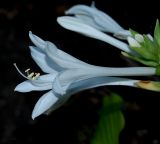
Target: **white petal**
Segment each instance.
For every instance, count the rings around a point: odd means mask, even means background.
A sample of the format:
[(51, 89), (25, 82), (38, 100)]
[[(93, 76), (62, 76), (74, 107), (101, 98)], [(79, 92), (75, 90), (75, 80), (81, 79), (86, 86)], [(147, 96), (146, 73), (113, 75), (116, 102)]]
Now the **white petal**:
[(141, 47), (141, 46), (134, 38), (130, 37), (127, 38), (127, 39), (130, 46), (133, 47)]
[(100, 26), (103, 31), (108, 32), (115, 33), (115, 32), (123, 30), (123, 28), (114, 20), (108, 15), (101, 11), (96, 8), (91, 7), (83, 5), (76, 5), (72, 7), (67, 11), (64, 13), (69, 14), (74, 14), (76, 15), (81, 14), (86, 15), (90, 17), (92, 17), (94, 23), (96, 23), (93, 25), (97, 25)]
[(112, 85), (119, 86), (117, 85), (127, 86), (136, 87), (135, 83), (139, 81), (137, 80), (133, 80), (125, 78), (113, 77), (102, 76), (98, 77), (95, 77), (79, 81), (71, 84), (69, 91), (68, 89), (68, 94), (70, 94), (70, 95), (78, 92), (84, 90), (88, 89), (102, 86)]
[(71, 84), (72, 82), (73, 81), (69, 81), (65, 83), (63, 80), (60, 81), (59, 77), (56, 77), (53, 83), (53, 85), (52, 90), (56, 93), (60, 95), (62, 95), (66, 94), (67, 90)]
[(59, 82), (61, 86), (60, 89), (57, 85), (53, 87), (56, 88), (57, 92), (59, 89), (60, 93), (59, 91), (60, 94), (61, 90), (62, 92), (64, 87), (67, 87), (67, 92), (69, 88), (70, 90), (70, 85), (72, 85), (74, 83), (88, 79), (97, 77), (108, 76), (137, 76), (154, 75), (155, 73), (155, 68), (142, 67), (124, 68), (113, 68), (99, 67), (95, 67), (97, 68), (81, 69), (72, 69), (64, 71), (59, 75)]
[(58, 74), (55, 74), (51, 73), (53, 74), (48, 74), (40, 76), (36, 79), (34, 80), (28, 80), (23, 82), (16, 86), (15, 91), (23, 92), (38, 91), (48, 90), (52, 88), (52, 84), (54, 80), (57, 75)]
[(42, 87), (43, 90), (43, 87), (48, 87), (49, 86), (50, 87), (53, 82), (58, 74), (59, 73), (54, 74), (56, 73), (50, 73), (52, 74), (48, 74), (40, 76), (36, 79), (34, 80), (30, 80), (32, 84), (38, 87)]
[(50, 108), (45, 112), (46, 115), (47, 113), (47, 115), (51, 113), (53, 111), (57, 109), (63, 105), (71, 96), (71, 95), (67, 93), (68, 94), (63, 95), (59, 95), (61, 96), (57, 98), (59, 98), (57, 102)]
[(83, 62), (68, 54), (58, 49), (55, 49), (55, 47), (53, 43), (49, 42), (47, 42), (47, 46), (46, 51), (47, 54), (50, 58), (51, 59), (60, 66), (64, 68), (77, 68), (89, 66), (89, 64)]
[(68, 69), (70, 70), (66, 70), (60, 73), (59, 75), (59, 79), (62, 86), (63, 87), (64, 87), (70, 83), (77, 81), (79, 81), (85, 79), (89, 77), (93, 77), (92, 73), (93, 71), (94, 70), (86, 69)]
[(30, 80), (26, 80), (28, 81), (25, 81), (21, 83), (16, 86), (15, 91), (22, 92), (38, 91), (48, 90), (52, 88), (52, 83), (46, 83), (42, 85), (44, 86), (40, 86), (33, 84)]
[(59, 73), (52, 73), (50, 74), (46, 74), (39, 77), (38, 80), (43, 81), (49, 82), (53, 82), (53, 81), (56, 77), (58, 74)]
[(93, 18), (86, 15), (81, 14), (83, 15), (80, 14), (78, 14), (74, 16), (79, 19), (84, 22), (84, 23), (93, 27), (101, 31), (105, 31), (103, 30), (105, 29), (95, 23)]
[(129, 30), (124, 30), (120, 31), (116, 31), (118, 32), (114, 33), (114, 36), (120, 39), (126, 40), (127, 38), (127, 37), (131, 36), (131, 34)]
[(56, 103), (58, 99), (52, 92), (53, 91), (49, 91), (49, 92), (45, 94), (39, 99), (34, 108), (32, 114), (32, 119), (34, 119), (38, 116), (42, 114), (48, 110), (50, 108)]
[(42, 50), (44, 50), (46, 43), (46, 42), (37, 36), (33, 34), (32, 33), (30, 30), (29, 35), (29, 36), (31, 40), (36, 46)]
[(52, 43), (51, 42), (47, 42), (47, 48), (49, 49), (52, 54), (53, 55), (62, 59), (72, 62), (80, 63), (85, 64), (85, 63), (74, 57), (59, 49)]
[(60, 25), (65, 28), (71, 30), (85, 35), (99, 40), (103, 41), (112, 45), (128, 53), (131, 53), (132, 51), (128, 46), (127, 44), (116, 39), (106, 34), (105, 34), (90, 26), (85, 24), (80, 20), (76, 18), (67, 16), (62, 16), (64, 17), (59, 17), (57, 20)]
[(32, 57), (37, 64), (41, 69), (43, 72), (48, 73), (56, 73), (56, 70), (54, 70), (54, 66), (52, 62), (49, 58), (47, 58), (45, 54), (37, 49), (37, 47), (30, 46), (31, 54)]

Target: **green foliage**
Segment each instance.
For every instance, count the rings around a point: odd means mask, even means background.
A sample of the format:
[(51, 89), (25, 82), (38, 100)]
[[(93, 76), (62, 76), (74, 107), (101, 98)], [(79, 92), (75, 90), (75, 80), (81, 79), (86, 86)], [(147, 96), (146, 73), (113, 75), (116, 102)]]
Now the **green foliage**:
[(157, 19), (155, 28), (154, 33), (154, 37), (158, 45), (160, 46), (160, 29), (159, 20)]
[(124, 127), (125, 122), (124, 119), (123, 115), (121, 111), (122, 106), (123, 102), (120, 96), (114, 93), (113, 93), (109, 96), (105, 96), (103, 100), (103, 104), (100, 113), (100, 117), (99, 122), (97, 126), (95, 134), (91, 142), (91, 144), (118, 144), (119, 142), (119, 135), (121, 131)]
[[(135, 31), (130, 29), (130, 30), (132, 37), (140, 46), (137, 47), (135, 46), (131, 43), (129, 43), (130, 47), (135, 52), (134, 54), (130, 54), (125, 52), (122, 52), (123, 55), (134, 60), (139, 62), (145, 65), (153, 67), (159, 68), (160, 62), (160, 25), (158, 20), (157, 20), (154, 32), (154, 36), (155, 37), (151, 38), (152, 37), (144, 34), (140, 37), (143, 38), (143, 41), (139, 42), (136, 38), (137, 35), (140, 35), (139, 33)], [(160, 75), (159, 70), (157, 70), (157, 75)]]

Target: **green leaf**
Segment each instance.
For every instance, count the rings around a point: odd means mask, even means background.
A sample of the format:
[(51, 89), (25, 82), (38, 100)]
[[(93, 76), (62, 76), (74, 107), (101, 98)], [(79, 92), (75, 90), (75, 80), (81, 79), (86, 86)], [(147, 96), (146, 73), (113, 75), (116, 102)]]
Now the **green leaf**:
[(154, 67), (152, 66), (156, 67), (157, 65), (158, 64), (154, 61), (145, 59), (143, 57), (139, 57), (137, 56), (131, 55), (125, 52), (121, 52), (122, 55), (136, 61), (143, 64), (149, 66), (150, 66)]
[(157, 60), (160, 65), (160, 27), (159, 20), (157, 19), (155, 28), (154, 33), (154, 41), (156, 46)]
[(157, 19), (155, 28), (154, 33), (154, 37), (156, 40), (159, 46), (160, 46), (160, 29), (159, 20)]
[(103, 100), (103, 105), (100, 112), (100, 117), (95, 134), (92, 140), (91, 139), (91, 144), (118, 144), (119, 142), (119, 135), (121, 131), (124, 127), (125, 121), (122, 113), (121, 110), (123, 102), (120, 96), (116, 94), (112, 93), (111, 96), (105, 96)]

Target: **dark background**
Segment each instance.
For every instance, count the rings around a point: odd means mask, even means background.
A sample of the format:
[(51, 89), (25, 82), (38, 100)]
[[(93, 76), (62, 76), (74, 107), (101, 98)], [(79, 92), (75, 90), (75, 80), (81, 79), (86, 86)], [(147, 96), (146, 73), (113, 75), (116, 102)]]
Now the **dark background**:
[[(128, 87), (119, 87), (115, 86), (103, 87), (85, 91), (75, 95), (63, 106), (54, 112), (49, 116), (42, 115), (33, 121), (31, 117), (32, 110), (37, 100), (44, 92), (20, 93), (14, 91), (15, 86), (24, 80), (17, 72), (12, 64), (16, 62), (20, 69), (24, 70), (29, 67), (34, 70), (40, 70), (31, 58), (28, 46), (31, 44), (28, 35), (30, 30), (35, 34), (46, 40), (48, 40), (56, 44), (59, 48), (84, 61), (95, 65), (119, 67), (126, 66), (133, 66), (138, 65), (129, 61), (120, 56), (120, 51), (117, 49), (103, 42), (82, 36), (78, 34), (64, 29), (57, 24), (56, 19), (59, 16), (64, 15), (64, 11), (73, 5), (78, 4), (85, 4), (90, 5), (92, 1), (90, 0), (52, 0), (38, 1), (4, 0), (0, 0), (0, 62), (1, 66), (0, 75), (0, 144), (34, 144), (42, 142), (47, 144), (51, 143), (58, 144), (88, 144), (94, 132), (98, 119), (98, 110), (100, 109), (102, 96), (109, 91), (114, 91), (121, 95), (125, 102), (123, 111), (126, 121), (125, 127), (120, 136), (120, 143), (127, 144), (160, 144), (160, 135), (159, 131), (160, 127), (159, 111), (160, 107), (159, 103), (160, 97), (159, 93)], [(157, 18), (160, 18), (159, 5), (157, 1), (141, 1), (137, 0), (131, 1), (102, 0), (96, 1), (96, 7), (107, 13), (115, 19), (120, 25), (126, 29), (131, 28), (141, 33), (148, 33), (153, 34), (155, 23)], [(156, 79), (153, 77), (142, 77), (142, 79)]]

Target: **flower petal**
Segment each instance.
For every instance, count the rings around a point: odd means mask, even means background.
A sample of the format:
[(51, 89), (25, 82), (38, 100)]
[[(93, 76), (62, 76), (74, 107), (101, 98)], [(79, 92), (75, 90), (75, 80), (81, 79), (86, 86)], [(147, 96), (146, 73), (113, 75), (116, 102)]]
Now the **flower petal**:
[(160, 91), (160, 90), (159, 90), (160, 86), (159, 82), (155, 81), (148, 81), (136, 80), (125, 78), (115, 77), (111, 77), (103, 76), (101, 77), (96, 77), (88, 79), (83, 80), (75, 83), (72, 83), (69, 90), (68, 90), (67, 94), (70, 95), (74, 94), (83, 90), (85, 90), (98, 87), (103, 86), (109, 86), (113, 85), (118, 86), (127, 86), (139, 88), (151, 90), (155, 91)]
[(93, 20), (92, 22), (95, 24), (91, 24), (92, 26), (97, 25), (97, 27), (101, 27), (100, 30), (107, 32), (115, 33), (115, 32), (119, 31), (124, 30), (119, 24), (108, 15), (94, 7), (91, 6), (91, 7), (84, 5), (75, 5), (65, 12), (65, 14), (83, 15), (85, 15), (92, 18)]
[(56, 48), (55, 50), (55, 45), (53, 43), (49, 42), (47, 42), (46, 52), (47, 54), (52, 60), (53, 61), (63, 68), (77, 68), (86, 67), (90, 66), (90, 65), (84, 62), (79, 60), (72, 56)]
[(78, 14), (74, 16), (76, 16), (76, 18), (77, 18), (84, 22), (84, 23), (93, 27), (101, 31), (105, 31), (103, 30), (105, 29), (95, 23), (93, 18), (89, 16), (85, 15)]
[(37, 36), (33, 34), (32, 33), (30, 30), (29, 35), (29, 36), (32, 42), (38, 47), (42, 50), (44, 50), (46, 43), (46, 42)]
[(66, 94), (66, 92), (69, 87), (73, 81), (71, 81), (71, 80), (65, 83), (63, 80), (61, 85), (61, 83), (59, 77), (57, 76), (54, 81), (53, 84), (52, 90), (56, 93), (60, 95), (62, 95)]
[(15, 91), (22, 92), (38, 91), (48, 90), (52, 88), (52, 83), (45, 83), (45, 86), (43, 83), (43, 86), (36, 85), (36, 84), (31, 82), (31, 80), (26, 80), (28, 81), (25, 81), (21, 83), (16, 86)]
[(42, 81), (43, 82), (44, 81), (50, 83), (48, 82), (53, 82), (53, 81), (56, 77), (58, 75), (58, 71), (57, 73), (53, 73), (42, 75), (39, 77), (38, 78), (37, 82), (38, 81)]
[(79, 19), (73, 17), (65, 16), (61, 16), (63, 17), (58, 17), (57, 22), (63, 27), (70, 30), (80, 33), (93, 38), (103, 41), (112, 45), (128, 53), (132, 53), (133, 52), (129, 47), (127, 44), (112, 37), (86, 24), (82, 21)]
[(72, 96), (68, 93), (64, 95), (61, 95), (57, 98), (59, 98), (57, 102), (50, 108), (44, 113), (47, 114), (47, 115), (51, 113), (53, 111), (57, 109), (63, 105), (63, 103), (64, 105), (66, 101), (67, 103), (67, 100)]
[(54, 95), (52, 91), (49, 91), (49, 92), (45, 94), (39, 99), (34, 108), (32, 114), (32, 119), (34, 119), (38, 116), (42, 114), (48, 110), (50, 108), (57, 102), (58, 98)]
[(114, 33), (114, 36), (120, 39), (126, 40), (127, 38), (127, 37), (131, 36), (131, 34), (129, 30), (124, 30), (120, 31), (116, 31), (118, 32)]
[(30, 46), (31, 54), (32, 57), (37, 64), (41, 69), (43, 72), (48, 73), (56, 73), (57, 71), (53, 69), (57, 67), (55, 66), (54, 68), (54, 63), (41, 51), (36, 47)]
[(134, 84), (137, 82), (138, 82), (138, 80), (134, 80), (125, 78), (115, 77), (102, 76), (98, 77), (95, 77), (86, 79), (73, 83), (70, 85), (70, 89), (68, 90), (68, 94), (70, 94), (70, 95), (78, 92), (84, 90), (97, 87), (109, 85), (117, 85), (115, 86), (121, 85), (125, 86), (138, 87)]

